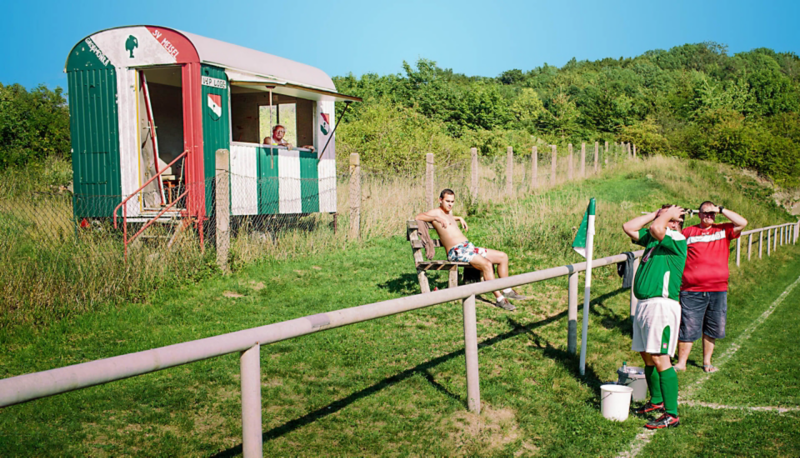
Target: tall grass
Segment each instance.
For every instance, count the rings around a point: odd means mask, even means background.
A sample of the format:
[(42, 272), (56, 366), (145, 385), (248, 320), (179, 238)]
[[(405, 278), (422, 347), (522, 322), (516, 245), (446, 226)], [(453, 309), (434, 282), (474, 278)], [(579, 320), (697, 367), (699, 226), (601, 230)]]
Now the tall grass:
[[(434, 190), (450, 187), (457, 192), (456, 215), (489, 217), (495, 224), (481, 236), (481, 244), (500, 247), (515, 247), (530, 253), (537, 268), (551, 267), (541, 263), (574, 261), (570, 248), (579, 220), (564, 215), (581, 215), (590, 197), (598, 197), (597, 256), (612, 255), (630, 248), (624, 238), (618, 237), (619, 226), (627, 219), (666, 203), (653, 201), (645, 190), (657, 186), (676, 196), (672, 203), (695, 208), (701, 201), (711, 199), (746, 216), (753, 228), (791, 219), (774, 203), (771, 190), (743, 172), (724, 165), (659, 157), (633, 161), (622, 160), (621, 154), (610, 154), (609, 169), (600, 168), (598, 174), (608, 177), (600, 195), (589, 195), (580, 173), (579, 146), (575, 155), (574, 181), (567, 181), (567, 160), (559, 156), (556, 184), (550, 182), (550, 151), (540, 152), (536, 188), (531, 181), (531, 153), (515, 154), (512, 193), (506, 189), (506, 158), (500, 155), (480, 161), (478, 195), (473, 197), (470, 188), (471, 165), (468, 161), (436, 165)], [(195, 232), (187, 229), (168, 250), (164, 242), (134, 244), (126, 263), (120, 232), (103, 223), (89, 230), (77, 229), (72, 216), (72, 196), (61, 186), (70, 178), (69, 163), (55, 161), (24, 173), (5, 171), (0, 188), (0, 328), (19, 323), (41, 324), (94, 309), (102, 304), (145, 300), (156, 288), (192, 281), (217, 273), (212, 242), (202, 251)], [(349, 238), (350, 176), (338, 177), (338, 230), (334, 230), (334, 217), (326, 214), (309, 215), (285, 224), (279, 218), (270, 232), (245, 225), (237, 229), (232, 240), (231, 267), (235, 270), (260, 259), (283, 259), (338, 250), (373, 239), (405, 235), (406, 221), (431, 206), (425, 194), (425, 176), (399, 175), (365, 171), (362, 175), (360, 239)], [(639, 180), (644, 193), (617, 199), (604, 199), (617, 191), (613, 180)], [(592, 162), (593, 154), (587, 151), (586, 179), (595, 179)]]

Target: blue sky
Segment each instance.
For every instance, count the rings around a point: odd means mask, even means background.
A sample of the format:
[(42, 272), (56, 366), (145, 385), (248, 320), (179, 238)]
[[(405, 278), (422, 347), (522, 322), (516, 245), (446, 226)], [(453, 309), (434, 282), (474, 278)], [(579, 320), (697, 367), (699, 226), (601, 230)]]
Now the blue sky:
[(8, 2), (4, 8), (5, 39), (0, 46), (0, 84), (19, 83), (31, 89), (39, 84), (66, 87), (63, 64), (71, 47), (87, 35), (112, 26), (146, 24), (170, 27), (260, 50), (320, 68), (330, 75), (401, 73), (403, 60), (413, 63), (421, 57), (435, 61), (442, 67), (469, 75), (495, 76), (508, 69), (528, 70), (545, 64), (561, 66), (574, 57), (581, 60), (635, 56), (650, 49), (667, 49), (681, 44), (713, 41), (727, 45), (731, 54), (761, 47), (800, 53), (800, 34), (795, 23), (800, 16), (800, 1), (689, 1), (653, 2), (615, 1), (597, 2), (585, 0), (551, 2), (506, 0), (486, 1), (396, 1), (390, 2), (354, 0), (340, 1), (298, 0), (290, 1), (185, 1), (159, 2), (147, 0), (137, 2), (28, 0)]

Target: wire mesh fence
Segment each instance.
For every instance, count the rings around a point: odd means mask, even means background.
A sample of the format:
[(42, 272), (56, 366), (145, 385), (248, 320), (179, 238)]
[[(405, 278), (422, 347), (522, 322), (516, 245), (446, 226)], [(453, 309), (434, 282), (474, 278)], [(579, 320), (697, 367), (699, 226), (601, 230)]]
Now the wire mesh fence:
[[(21, 321), (45, 321), (89, 309), (108, 300), (134, 301), (159, 286), (203, 276), (218, 269), (214, 255), (215, 230), (215, 177), (198, 182), (164, 187), (162, 197), (147, 200), (138, 195), (118, 209), (125, 196), (73, 194), (65, 189), (36, 193), (0, 192), (0, 259), (7, 268), (0, 270), (0, 292), (2, 299), (0, 326)], [(471, 214), (479, 205), (494, 201), (519, 198), (565, 183), (570, 175), (567, 148), (556, 148), (555, 181), (552, 174), (553, 157), (550, 145), (537, 145), (537, 160), (534, 166), (530, 150), (513, 152), (510, 163), (507, 156), (481, 157), (478, 162), (477, 186), (472, 182), (473, 166), (470, 158), (439, 164), (434, 161), (432, 173), (396, 174), (378, 170), (360, 170), (357, 188), (351, 172), (303, 178), (299, 170), (292, 176), (253, 177), (230, 173), (230, 267), (236, 267), (263, 258), (288, 258), (300, 253), (315, 253), (342, 248), (356, 235), (363, 239), (404, 235), (407, 220), (436, 204), (440, 189), (453, 188), (464, 207), (459, 213)], [(598, 172), (628, 156), (622, 146), (598, 151)], [(594, 150), (587, 145), (585, 177), (594, 174)], [(573, 152), (573, 180), (580, 179), (580, 156)], [(358, 205), (358, 223), (355, 233), (350, 230), (352, 205)], [(145, 209), (145, 200), (159, 202)], [(145, 231), (131, 240), (148, 223)], [(117, 209), (117, 228), (113, 215)], [(123, 256), (128, 242), (128, 257)]]

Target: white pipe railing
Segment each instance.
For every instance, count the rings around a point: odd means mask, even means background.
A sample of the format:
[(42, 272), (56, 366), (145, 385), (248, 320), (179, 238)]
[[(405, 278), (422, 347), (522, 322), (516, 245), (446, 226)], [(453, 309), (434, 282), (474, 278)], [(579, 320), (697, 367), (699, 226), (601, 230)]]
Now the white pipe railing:
[[(565, 276), (569, 277), (569, 347), (574, 351), (574, 344), (577, 314), (577, 273), (587, 270), (583, 262), (422, 294), (307, 316), (291, 320), (216, 336), (69, 366), (7, 378), (0, 380), (0, 408), (41, 398), (153, 372), (184, 364), (240, 352), (243, 432), (243, 451), (245, 458), (262, 456), (262, 438), (260, 372), (260, 346), (326, 330), (462, 299), (464, 325), (467, 385), (467, 401), (469, 410), (478, 413), (480, 409), (477, 330), (475, 312), (475, 295)], [(797, 241), (800, 225), (800, 221), (742, 232), (742, 235), (760, 234), (781, 228), (793, 226), (793, 244)], [(620, 254), (593, 260), (593, 267), (601, 267), (627, 261), (627, 255)], [(644, 250), (634, 252), (636, 265)], [(636, 301), (631, 292), (631, 311)], [(737, 242), (737, 261), (739, 247)]]

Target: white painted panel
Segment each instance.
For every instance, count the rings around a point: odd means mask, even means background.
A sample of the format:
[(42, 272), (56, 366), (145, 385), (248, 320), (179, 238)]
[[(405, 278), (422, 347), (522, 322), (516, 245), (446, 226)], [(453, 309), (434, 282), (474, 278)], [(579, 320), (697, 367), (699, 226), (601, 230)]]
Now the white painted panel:
[[(333, 101), (320, 101), (316, 103), (316, 110), (314, 127), (316, 139), (315, 144), (318, 152), (322, 154), (322, 159), (335, 159), (335, 136), (333, 132), (335, 128), (335, 106)], [(328, 121), (327, 126), (325, 125), (325, 117)]]
[(285, 150), (281, 149), (279, 153), (279, 195), (280, 199), (279, 206), (279, 213), (283, 214), (302, 213), (302, 210), (299, 151), (295, 150)]
[(323, 213), (331, 213), (336, 212), (336, 205), (337, 201), (336, 194), (336, 169), (335, 160), (331, 159), (324, 159), (318, 162), (319, 192), (319, 211)]
[(258, 213), (257, 164), (257, 147), (254, 145), (247, 145), (231, 142), (230, 160), (231, 182), (231, 210), (233, 215), (254, 215)]
[[(121, 186), (122, 200), (136, 191), (139, 187), (138, 123), (137, 114), (137, 72), (131, 69), (118, 68), (116, 72), (117, 83), (119, 143)], [(126, 209), (128, 217), (140, 215), (140, 200), (137, 196), (126, 203)]]
[[(146, 27), (128, 27), (103, 31), (92, 36), (91, 39), (109, 59), (112, 64), (117, 67), (127, 67), (143, 65), (176, 63), (176, 58), (166, 50), (162, 45), (150, 32)], [(125, 46), (130, 42), (132, 46)]]

